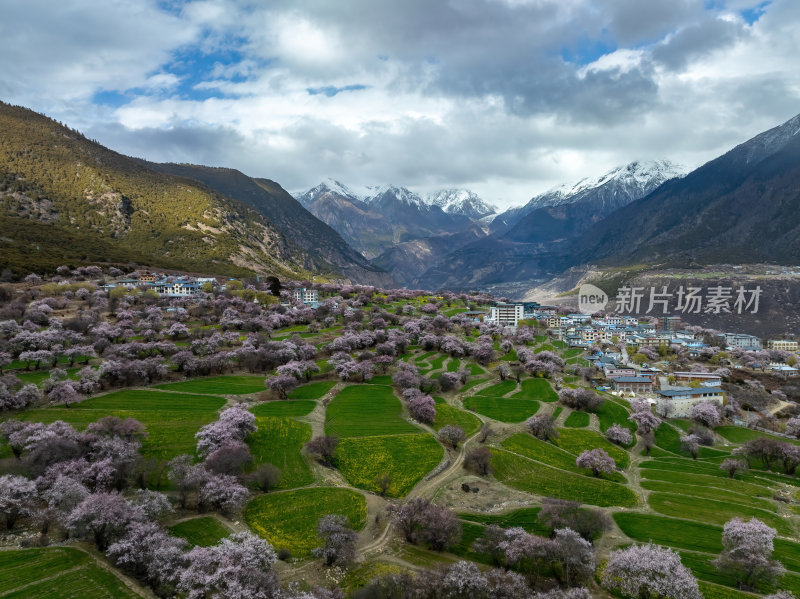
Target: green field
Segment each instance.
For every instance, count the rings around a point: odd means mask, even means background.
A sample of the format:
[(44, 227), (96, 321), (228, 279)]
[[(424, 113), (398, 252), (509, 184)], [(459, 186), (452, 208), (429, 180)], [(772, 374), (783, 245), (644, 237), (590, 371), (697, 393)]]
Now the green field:
[(325, 429), (326, 435), (333, 435), (341, 438), (352, 437), (409, 433), (418, 433), (419, 429), (401, 417), (402, 407), (399, 399), (395, 396), (391, 387), (375, 385), (351, 385), (340, 391), (327, 407)]
[(716, 427), (715, 432), (727, 440), (738, 444), (742, 444), (755, 439), (762, 438), (767, 438), (783, 442), (787, 442), (796, 444), (800, 444), (800, 441), (794, 439), (772, 435), (751, 429), (746, 428), (739, 426), (728, 425)]
[(517, 509), (506, 514), (495, 515), (491, 514), (484, 514), (462, 513), (458, 514), (459, 518), (463, 520), (484, 525), (496, 524), (503, 528), (520, 527), (531, 533), (547, 536), (551, 533), (550, 529), (540, 524), (538, 520), (538, 516), (540, 511), (539, 507)]
[(196, 446), (195, 433), (204, 425), (216, 419), (218, 410), (226, 403), (223, 398), (213, 396), (181, 394), (150, 390), (125, 390), (91, 398), (67, 408), (58, 407), (29, 410), (18, 415), (23, 420), (49, 423), (59, 419), (81, 428), (105, 416), (112, 415), (124, 418), (130, 417), (140, 421), (147, 427), (148, 434), (143, 443), (142, 453), (147, 458), (168, 459), (184, 453), (193, 454)]
[(571, 428), (584, 428), (588, 426), (590, 422), (590, 417), (589, 413), (573, 411), (566, 419), (564, 422), (564, 427)]
[(560, 469), (575, 473), (583, 474), (583, 470), (576, 466), (576, 456), (548, 442), (539, 439), (525, 433), (518, 433), (504, 440), (501, 445), (506, 450)]
[(315, 528), (321, 516), (331, 514), (340, 514), (347, 517), (352, 528), (360, 531), (366, 523), (366, 502), (364, 496), (355, 491), (348, 489), (325, 487), (315, 487), (284, 492), (261, 495), (250, 501), (244, 513), (244, 519), (255, 533), (269, 541), (277, 549), (287, 549), (295, 556), (308, 556), (313, 548), (321, 544)]
[(0, 596), (6, 598), (11, 597), (15, 599), (98, 599), (137, 598), (141, 596), (129, 590), (122, 581), (109, 571), (97, 565), (89, 555), (76, 549), (64, 547), (0, 551)]
[(493, 449), (492, 465), (496, 478), (502, 482), (520, 490), (542, 496), (566, 499), (599, 506), (635, 506), (638, 502), (637, 497), (629, 488), (617, 483), (601, 479), (574, 474), (570, 474), (503, 450)]
[(501, 397), (517, 389), (517, 383), (513, 380), (508, 379), (501, 382), (490, 386), (478, 392), (476, 395), (490, 397)]
[(713, 487), (754, 497), (772, 497), (773, 492), (770, 488), (752, 483), (726, 477), (712, 476), (701, 474), (682, 473), (678, 471), (662, 470), (651, 468), (644, 468), (639, 471), (643, 479), (673, 483)]
[(451, 425), (461, 427), (464, 431), (466, 436), (469, 437), (480, 429), (481, 425), (480, 419), (468, 412), (447, 404), (440, 398), (434, 398), (437, 400), (436, 407), (436, 416), (432, 426), (437, 431), (447, 425)]
[(709, 486), (684, 484), (678, 484), (660, 481), (644, 480), (641, 484), (644, 489), (664, 493), (670, 493), (729, 502), (737, 504), (742, 504), (769, 511), (776, 512), (775, 506), (765, 499), (756, 499), (750, 496)]
[(600, 448), (606, 451), (615, 461), (617, 467), (625, 469), (629, 466), (630, 460), (628, 452), (618, 446), (611, 443), (597, 432), (589, 430), (567, 429), (562, 429), (559, 429), (559, 436), (555, 443), (561, 448), (577, 456), (585, 450), (591, 450), (596, 448)]
[(653, 510), (663, 515), (686, 518), (712, 524), (724, 525), (727, 521), (735, 517), (741, 517), (747, 519), (754, 517), (773, 527), (782, 535), (795, 535), (794, 527), (775, 513), (751, 507), (746, 505), (708, 499), (699, 501), (695, 498), (666, 493), (651, 493), (647, 501)]
[(528, 378), (521, 381), (521, 390), (510, 397), (516, 399), (530, 399), (545, 402), (554, 402), (558, 400), (558, 395), (553, 389), (551, 385), (546, 379), (538, 378)]
[(629, 411), (625, 407), (606, 396), (606, 401), (597, 411), (601, 430), (604, 432), (614, 424), (619, 424), (635, 433), (636, 425), (628, 419), (629, 415)]
[(488, 381), (488, 378), (483, 377), (469, 381), (462, 386), (459, 390), (459, 392), (465, 392), (472, 388)]
[(281, 470), (281, 480), (276, 488), (283, 489), (289, 489), (307, 485), (313, 482), (313, 475), (308, 465), (300, 452), (304, 444), (311, 439), (312, 432), (310, 425), (287, 418), (257, 417), (256, 422), (258, 430), (247, 438), (253, 458), (253, 466), (269, 462)]
[(279, 400), (265, 403), (254, 406), (250, 411), (258, 417), (302, 417), (308, 415), (317, 405), (315, 401), (311, 400), (287, 400), (285, 401)]
[(158, 385), (154, 388), (172, 391), (218, 395), (227, 395), (250, 394), (265, 391), (264, 376), (236, 375), (227, 375), (195, 379), (187, 381)]
[(190, 545), (208, 547), (216, 544), (222, 539), (228, 536), (232, 533), (215, 518), (210, 516), (204, 516), (190, 519), (169, 527), (169, 530), (172, 535), (185, 539)]
[[(617, 524), (628, 537), (641, 542), (652, 542), (681, 549), (717, 554), (722, 551), (722, 527), (698, 522), (655, 515), (626, 512), (619, 512), (612, 515)], [(788, 570), (800, 573), (800, 544), (782, 539), (775, 539), (773, 556), (784, 564)]]
[(522, 422), (537, 412), (540, 406), (539, 402), (531, 400), (489, 397), (478, 395), (464, 399), (463, 403), (466, 408), (498, 421), (511, 423)]
[(349, 483), (355, 487), (375, 492), (381, 491), (375, 479), (384, 473), (391, 475), (391, 483), (388, 488), (387, 495), (393, 497), (401, 497), (408, 493), (424, 476), (438, 465), (443, 457), (443, 449), (430, 434), (406, 435), (375, 436), (341, 439), (335, 454), (335, 462), (337, 467)]
[(319, 382), (315, 382), (300, 386), (294, 389), (287, 394), (288, 399), (301, 399), (314, 400), (322, 397), (335, 386), (336, 382), (334, 381), (323, 381)]

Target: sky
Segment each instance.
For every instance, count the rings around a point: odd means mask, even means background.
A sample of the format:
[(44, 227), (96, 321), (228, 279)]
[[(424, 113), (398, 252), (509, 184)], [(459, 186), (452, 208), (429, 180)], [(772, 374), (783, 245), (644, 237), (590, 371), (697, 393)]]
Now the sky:
[(271, 178), (293, 193), (307, 189), (329, 177), (354, 186), (396, 184), (423, 193), (446, 187), (467, 187), (501, 208), (525, 203), (530, 197), (560, 183), (571, 183), (635, 160), (668, 159), (694, 168), (800, 112), (800, 2), (793, 0), (297, 0), (289, 2), (233, 0), (1, 0), (0, 35), (0, 100), (41, 111), (119, 152), (152, 160), (234, 167), (252, 176)]

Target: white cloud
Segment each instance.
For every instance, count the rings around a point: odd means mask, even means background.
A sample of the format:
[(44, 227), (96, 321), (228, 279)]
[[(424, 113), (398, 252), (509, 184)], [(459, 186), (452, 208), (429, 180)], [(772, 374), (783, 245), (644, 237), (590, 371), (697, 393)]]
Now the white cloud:
[[(635, 159), (667, 158), (694, 166), (800, 111), (800, 73), (795, 66), (800, 39), (800, 2), (775, 0), (751, 26), (736, 11), (761, 6), (757, 1), (731, 0), (720, 8), (705, 9), (702, 0), (464, 0), (456, 3), (415, 0), (400, 2), (298, 0), (289, 6), (231, 0), (205, 0), (185, 3), (167, 13), (153, 0), (136, 2), (76, 0), (56, 3), (34, 0), (5, 7), (0, 27), (0, 98), (50, 113), (120, 151), (152, 159), (224, 165), (277, 180), (290, 190), (309, 187), (328, 176), (357, 184), (397, 183), (424, 190), (442, 186), (469, 186), (499, 204), (518, 203), (555, 184), (594, 175)], [(126, 92), (131, 101), (117, 108), (91, 104), (97, 91)]]

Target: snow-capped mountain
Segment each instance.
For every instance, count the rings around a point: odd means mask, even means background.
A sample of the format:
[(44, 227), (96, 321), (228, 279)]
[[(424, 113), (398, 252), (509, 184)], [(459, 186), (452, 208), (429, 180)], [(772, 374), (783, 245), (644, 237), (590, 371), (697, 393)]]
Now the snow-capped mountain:
[(667, 160), (659, 161), (636, 161), (624, 166), (617, 167), (599, 177), (585, 178), (574, 184), (557, 186), (531, 199), (526, 206), (532, 209), (548, 206), (557, 206), (562, 204), (579, 202), (594, 190), (606, 187), (611, 194), (619, 197), (624, 204), (629, 197), (631, 201), (645, 195), (669, 179), (682, 176), (687, 172), (687, 168)]
[(481, 199), (478, 195), (470, 190), (461, 188), (452, 188), (439, 190), (429, 194), (425, 199), (428, 204), (438, 206), (445, 212), (451, 214), (459, 214), (475, 220), (480, 220), (497, 213), (497, 208)]
[(647, 195), (668, 180), (685, 175), (687, 170), (684, 166), (666, 160), (656, 161), (636, 161), (624, 166), (617, 167), (598, 177), (585, 178), (571, 185), (566, 184), (560, 185), (534, 197), (524, 206), (510, 209), (496, 217), (492, 222), (492, 233), (502, 233), (510, 230), (534, 212), (540, 209), (576, 204), (582, 204), (584, 209), (592, 212), (594, 217), (602, 217), (638, 199)]
[(346, 239), (350, 245), (369, 258), (374, 258), (395, 244), (442, 234), (460, 232), (473, 225), (468, 217), (458, 213), (447, 213), (439, 206), (428, 203), (418, 194), (404, 187), (389, 185), (369, 187), (358, 187), (344, 184), (335, 180), (329, 179), (295, 197), (315, 216), (330, 226)]

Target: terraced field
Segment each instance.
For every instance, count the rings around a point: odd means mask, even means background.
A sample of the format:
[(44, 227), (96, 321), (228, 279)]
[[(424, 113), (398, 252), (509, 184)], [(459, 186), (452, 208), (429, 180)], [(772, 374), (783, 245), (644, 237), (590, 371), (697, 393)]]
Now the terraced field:
[(189, 393), (220, 395), (227, 395), (250, 394), (265, 391), (264, 376), (230, 375), (195, 379), (187, 381), (158, 385), (154, 388)]
[(17, 599), (131, 599), (142, 597), (131, 590), (111, 572), (97, 565), (92, 557), (85, 553), (76, 549), (65, 547), (0, 551), (0, 597)]
[(132, 417), (146, 425), (148, 434), (143, 443), (142, 452), (147, 457), (165, 460), (184, 453), (193, 454), (196, 446), (194, 435), (203, 426), (216, 419), (218, 410), (226, 403), (223, 398), (207, 395), (193, 395), (152, 390), (125, 390), (91, 398), (67, 408), (57, 407), (29, 410), (19, 415), (21, 420), (50, 423), (56, 420), (62, 420), (82, 429), (87, 425), (107, 415), (113, 415), (123, 418)]
[(404, 496), (431, 470), (441, 461), (444, 453), (442, 446), (429, 434), (402, 418), (402, 406), (391, 387), (375, 385), (351, 385), (343, 389), (327, 407), (325, 428), (326, 434), (338, 436), (340, 440), (335, 455), (336, 466), (352, 486), (372, 491), (381, 491), (377, 478), (388, 476), (390, 481), (386, 494), (393, 497)]
[(352, 528), (360, 531), (366, 523), (366, 503), (362, 494), (349, 489), (322, 487), (314, 487), (290, 491), (266, 494), (254, 498), (248, 505), (244, 513), (244, 519), (254, 532), (267, 540), (278, 549), (287, 549), (295, 556), (308, 556), (313, 548), (321, 544), (315, 528), (321, 517), (328, 514), (340, 514), (347, 517)]

